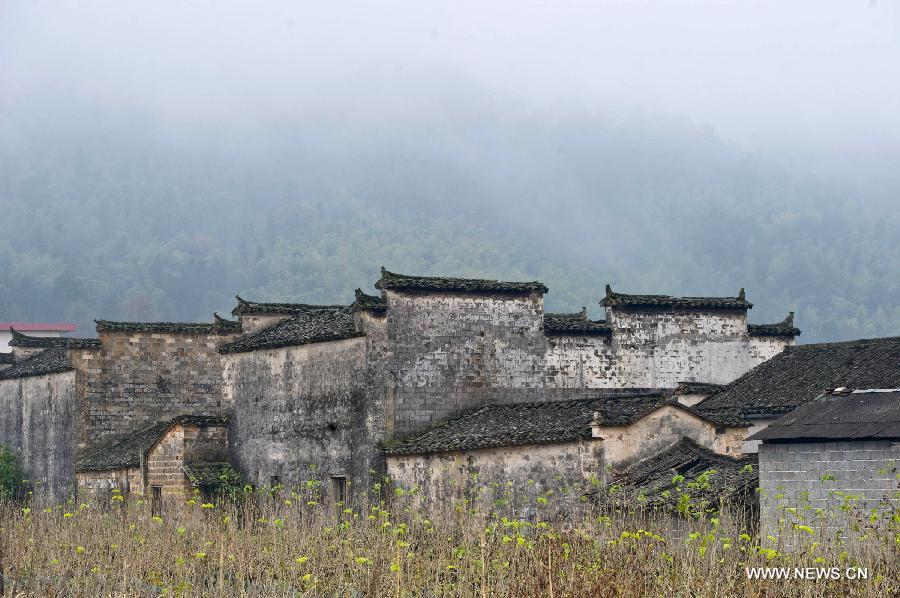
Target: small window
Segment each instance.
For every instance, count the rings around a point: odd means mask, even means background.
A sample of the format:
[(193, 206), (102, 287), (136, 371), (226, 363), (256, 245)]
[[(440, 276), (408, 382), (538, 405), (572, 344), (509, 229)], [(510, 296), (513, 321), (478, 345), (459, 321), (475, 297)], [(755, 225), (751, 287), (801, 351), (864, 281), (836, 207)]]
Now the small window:
[(154, 515), (159, 515), (161, 511), (162, 503), (162, 486), (151, 486), (151, 510)]
[(345, 504), (347, 497), (346, 492), (347, 486), (346, 477), (342, 476), (335, 476), (331, 478), (333, 495), (336, 503), (340, 503)]
[(273, 489), (280, 484), (280, 477), (277, 475), (270, 475), (269, 486)]
[(728, 428), (724, 427), (716, 427), (715, 430), (715, 434), (717, 435), (721, 435), (726, 433)]

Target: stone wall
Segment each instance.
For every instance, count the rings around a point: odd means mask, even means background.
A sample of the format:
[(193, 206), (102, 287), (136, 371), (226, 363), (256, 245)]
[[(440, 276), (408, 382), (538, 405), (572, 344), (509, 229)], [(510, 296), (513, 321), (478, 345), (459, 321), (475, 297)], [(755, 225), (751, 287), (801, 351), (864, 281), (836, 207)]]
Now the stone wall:
[(101, 333), (102, 350), (94, 353), (87, 370), (83, 369), (88, 362), (72, 364), (86, 373), (85, 393), (88, 414), (85, 438), (93, 446), (103, 446), (145, 427), (181, 414), (208, 415), (226, 415), (232, 406), (223, 400), (221, 355), (217, 352), (217, 345), (234, 337), (202, 334), (142, 333)]
[[(390, 455), (387, 460), (388, 473), (395, 485), (409, 492), (420, 495), (426, 508), (450, 507), (454, 500), (467, 499), (496, 507), (497, 500), (525, 515), (547, 504), (549, 509), (571, 507), (570, 501), (578, 501), (585, 490), (592, 489), (602, 468), (604, 444), (600, 441), (588, 440), (562, 444), (514, 446), (451, 452), (427, 455)], [(548, 499), (546, 503), (536, 500), (540, 497)]]
[[(897, 469), (900, 464), (900, 441), (868, 441), (761, 444), (759, 451), (761, 537), (776, 536), (783, 548), (796, 548), (805, 543), (833, 539), (839, 534), (863, 534), (870, 525), (883, 526), (900, 507), (898, 491)], [(816, 533), (812, 534), (795, 528), (794, 524), (809, 526)], [(879, 516), (872, 524), (871, 509), (875, 509)], [(859, 531), (854, 533), (854, 522), (859, 523)], [(785, 509), (797, 509), (795, 513)]]
[(735, 457), (740, 456), (742, 444), (747, 428), (727, 428), (719, 427), (703, 419), (672, 406), (664, 406), (628, 426), (592, 426), (592, 435), (596, 438), (602, 438), (604, 447), (604, 472), (620, 472), (636, 462), (651, 456), (672, 445), (682, 438), (689, 438), (701, 445), (718, 453)]
[(366, 401), (366, 362), (367, 338), (359, 337), (350, 339), (245, 353), (225, 355), (226, 387), (234, 406), (230, 435), (233, 464), (253, 483), (264, 486), (274, 481), (293, 488), (309, 480), (317, 480), (327, 492), (329, 478), (340, 475), (358, 484), (367, 479), (378, 458), (375, 416), (376, 409)]
[(75, 386), (75, 372), (65, 372), (48, 375), (0, 380), (0, 443), (9, 447), (17, 454), (27, 475), (34, 487), (35, 496), (39, 499), (58, 501), (64, 499), (74, 486)]

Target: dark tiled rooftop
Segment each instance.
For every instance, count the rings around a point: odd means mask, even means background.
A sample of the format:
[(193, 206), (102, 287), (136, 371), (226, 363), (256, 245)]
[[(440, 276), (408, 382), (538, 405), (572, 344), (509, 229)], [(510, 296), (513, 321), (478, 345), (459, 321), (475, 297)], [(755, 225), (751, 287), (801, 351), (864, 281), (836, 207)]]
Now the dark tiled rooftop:
[(232, 311), (232, 315), (238, 316), (247, 314), (258, 315), (293, 315), (302, 313), (310, 310), (339, 308), (344, 306), (338, 305), (317, 305), (297, 303), (268, 303), (251, 301), (243, 299), (239, 295), (235, 297), (239, 304)]
[(525, 282), (508, 282), (485, 279), (473, 279), (446, 277), (420, 276), (413, 276), (394, 273), (382, 268), (381, 278), (374, 286), (381, 290), (427, 291), (436, 292), (485, 293), (517, 294), (544, 293), (548, 292), (548, 288), (542, 283), (537, 281)]
[(637, 394), (641, 389), (623, 390), (599, 398), (562, 401), (489, 405), (473, 410), (421, 434), (387, 447), (385, 451), (390, 454), (421, 454), (506, 446), (560, 443), (590, 438), (590, 423), (595, 420), (600, 426), (623, 426), (628, 425), (666, 404), (694, 413), (691, 409), (671, 401), (661, 393)]
[(702, 395), (712, 395), (724, 389), (724, 385), (700, 382), (683, 381), (678, 383), (678, 386), (674, 392), (675, 395), (697, 394)]
[(310, 309), (261, 330), (219, 347), (220, 353), (237, 353), (331, 341), (363, 336), (356, 328), (348, 305), (335, 308)]
[(900, 336), (842, 342), (789, 346), (776, 356), (762, 363), (728, 385), (721, 392), (698, 403), (695, 408), (706, 415), (732, 421), (746, 421), (746, 417), (781, 415), (818, 397), (824, 390), (841, 387), (854, 388), (900, 388)]
[(387, 304), (385, 298), (381, 296), (365, 294), (360, 288), (355, 289), (355, 300), (351, 307), (351, 311), (363, 310), (378, 314), (384, 314), (387, 309)]
[(228, 417), (210, 416), (182, 415), (167, 421), (154, 424), (112, 445), (92, 450), (76, 461), (75, 470), (80, 472), (91, 471), (106, 471), (138, 467), (142, 456), (173, 426), (177, 424), (201, 427), (215, 427), (227, 425)]
[(873, 439), (900, 439), (900, 389), (887, 389), (882, 391), (862, 390), (844, 394), (824, 394), (818, 398), (802, 405), (755, 434), (750, 439), (768, 441), (860, 440)]
[(770, 324), (748, 324), (748, 332), (750, 336), (784, 336), (795, 337), (801, 334), (801, 330), (794, 326), (794, 312), (789, 312), (788, 316), (781, 322)]
[(592, 336), (607, 335), (612, 332), (606, 322), (601, 320), (595, 321), (588, 320), (585, 307), (582, 311), (573, 313), (545, 313), (543, 323), (544, 331), (547, 336)]
[(638, 295), (613, 292), (610, 285), (606, 285), (606, 296), (600, 303), (607, 307), (635, 307), (658, 308), (704, 309), (744, 310), (752, 308), (752, 303), (746, 301), (744, 289), (741, 289), (737, 297), (674, 297), (666, 295)]
[(213, 323), (160, 322), (124, 322), (101, 320), (95, 320), (97, 333), (127, 333), (131, 332), (144, 333), (175, 334), (189, 334), (222, 335), (233, 334), (239, 331), (239, 328), (235, 328), (235, 323), (218, 317)]
[(73, 369), (69, 364), (66, 350), (61, 348), (51, 348), (42, 350), (14, 363), (10, 367), (0, 370), (0, 379), (9, 379), (39, 376), (69, 371)]
[(9, 343), (10, 346), (26, 348), (56, 348), (79, 349), (97, 349), (101, 347), (99, 339), (83, 338), (55, 337), (39, 337), (26, 335), (11, 328), (12, 338)]
[(7, 353), (3, 352), (0, 352), (0, 365), (14, 364), (14, 356), (12, 352)]
[[(703, 501), (716, 505), (722, 500), (753, 501), (758, 483), (757, 455), (751, 455), (736, 459), (716, 453), (687, 438), (684, 438), (667, 449), (632, 466), (612, 483), (636, 505), (652, 509), (673, 510), (684, 494), (689, 495), (693, 504)], [(700, 483), (697, 478), (706, 473), (706, 483)]]

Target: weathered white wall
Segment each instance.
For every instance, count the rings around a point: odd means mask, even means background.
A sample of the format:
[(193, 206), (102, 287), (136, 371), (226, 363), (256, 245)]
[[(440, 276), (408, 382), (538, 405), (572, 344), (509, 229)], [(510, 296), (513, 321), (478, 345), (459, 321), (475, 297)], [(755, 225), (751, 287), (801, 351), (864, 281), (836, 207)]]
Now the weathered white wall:
[(63, 500), (74, 485), (75, 387), (75, 373), (70, 371), (48, 375), (0, 380), (0, 443), (9, 447), (17, 454), (34, 488), (35, 496), (40, 499)]
[(709, 422), (675, 407), (666, 405), (628, 426), (592, 426), (592, 436), (603, 439), (605, 466), (607, 470), (621, 471), (636, 462), (657, 453), (681, 439), (686, 437), (718, 453), (731, 456), (739, 456), (746, 428), (720, 428)]
[(617, 364), (616, 374), (622, 386), (649, 387), (675, 387), (679, 381), (695, 381), (725, 384), (737, 378), (756, 364), (750, 354), (745, 311), (678, 311), (659, 309), (635, 309), (607, 308), (607, 319), (613, 330), (613, 343)]
[(326, 490), (330, 476), (344, 476), (365, 488), (369, 470), (380, 457), (376, 444), (382, 437), (371, 435), (371, 420), (383, 411), (383, 404), (366, 401), (366, 337), (348, 339), (223, 356), (226, 399), (234, 404), (230, 436), (233, 464), (253, 483), (265, 485), (275, 476), (285, 485), (297, 485), (308, 480), (320, 480)]
[(794, 345), (795, 339), (791, 337), (763, 336), (750, 336), (750, 356), (754, 366), (770, 359), (784, 350), (785, 347)]

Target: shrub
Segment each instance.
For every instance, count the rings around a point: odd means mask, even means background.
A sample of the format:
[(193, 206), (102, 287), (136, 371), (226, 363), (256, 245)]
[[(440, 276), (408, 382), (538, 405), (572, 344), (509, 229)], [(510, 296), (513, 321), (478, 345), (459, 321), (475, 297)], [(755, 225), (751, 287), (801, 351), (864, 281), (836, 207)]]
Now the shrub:
[(27, 485), (25, 479), (25, 474), (15, 453), (9, 448), (0, 444), (0, 499), (18, 499), (24, 496), (27, 490)]

